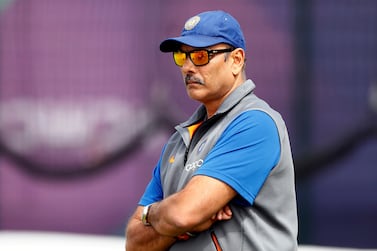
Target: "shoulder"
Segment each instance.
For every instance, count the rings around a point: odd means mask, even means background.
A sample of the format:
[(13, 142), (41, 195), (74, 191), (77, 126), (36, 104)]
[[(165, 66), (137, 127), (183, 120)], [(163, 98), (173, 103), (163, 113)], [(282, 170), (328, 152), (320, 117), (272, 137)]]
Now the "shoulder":
[(270, 130), (276, 131), (276, 124), (273, 118), (266, 112), (262, 110), (246, 110), (248, 111), (244, 111), (234, 118), (230, 123), (226, 130), (226, 131), (233, 130), (243, 130), (247, 129), (254, 130), (259, 130), (262, 132), (266, 132)]

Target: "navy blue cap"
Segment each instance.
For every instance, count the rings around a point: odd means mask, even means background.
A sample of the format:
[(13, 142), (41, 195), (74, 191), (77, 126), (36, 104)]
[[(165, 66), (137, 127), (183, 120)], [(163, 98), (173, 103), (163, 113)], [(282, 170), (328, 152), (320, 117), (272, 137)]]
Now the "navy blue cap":
[(160, 44), (160, 50), (163, 52), (171, 52), (177, 49), (182, 44), (184, 44), (192, 47), (203, 48), (215, 45), (221, 43), (225, 43), (237, 48), (243, 48), (246, 52), (246, 46), (244, 37), (240, 26), (237, 20), (229, 14), (223, 11), (208, 11), (199, 14), (187, 20), (181, 33), (181, 36), (167, 39)]

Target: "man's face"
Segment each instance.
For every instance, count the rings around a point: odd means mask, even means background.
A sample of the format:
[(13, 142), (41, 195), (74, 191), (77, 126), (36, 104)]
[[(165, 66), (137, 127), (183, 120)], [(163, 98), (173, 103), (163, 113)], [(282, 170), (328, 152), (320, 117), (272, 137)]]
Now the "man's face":
[[(228, 94), (234, 89), (235, 79), (231, 70), (232, 58), (231, 53), (221, 53), (213, 56), (210, 60), (208, 64), (201, 66), (195, 66), (189, 58), (186, 58), (185, 62), (181, 68), (181, 71), (186, 88), (189, 97), (202, 103), (207, 106), (219, 106)], [(212, 50), (227, 49), (230, 45), (223, 44), (219, 44), (205, 49)], [(183, 44), (180, 49), (183, 52), (187, 52), (200, 48), (191, 47)]]

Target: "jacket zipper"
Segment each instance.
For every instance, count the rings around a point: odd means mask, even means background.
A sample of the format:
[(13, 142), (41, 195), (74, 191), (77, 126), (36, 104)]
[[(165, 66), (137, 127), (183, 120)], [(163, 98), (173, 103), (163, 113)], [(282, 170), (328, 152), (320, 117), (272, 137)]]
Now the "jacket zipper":
[(218, 251), (223, 251), (223, 250), (214, 231), (212, 231), (211, 234), (211, 238), (214, 245), (215, 246), (215, 250)]

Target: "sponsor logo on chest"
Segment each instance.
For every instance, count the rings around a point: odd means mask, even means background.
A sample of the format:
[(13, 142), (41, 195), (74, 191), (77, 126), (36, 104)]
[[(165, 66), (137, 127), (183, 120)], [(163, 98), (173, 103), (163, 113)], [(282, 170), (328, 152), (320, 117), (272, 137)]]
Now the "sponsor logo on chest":
[(188, 173), (190, 171), (194, 171), (198, 168), (201, 167), (204, 161), (202, 159), (198, 159), (200, 160), (197, 160), (193, 162), (186, 164), (185, 169)]

